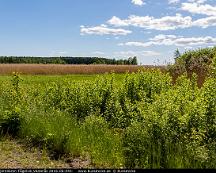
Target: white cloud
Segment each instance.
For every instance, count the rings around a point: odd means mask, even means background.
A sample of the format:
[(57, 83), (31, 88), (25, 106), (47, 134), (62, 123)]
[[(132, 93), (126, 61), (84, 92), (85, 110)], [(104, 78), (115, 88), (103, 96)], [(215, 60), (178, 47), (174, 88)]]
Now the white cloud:
[[(171, 45), (173, 44), (177, 46), (194, 46), (199, 45), (212, 44), (216, 44), (216, 38), (210, 37), (212, 36), (200, 37), (175, 37), (171, 38), (164, 36), (164, 40), (158, 40), (159, 43), (167, 45)], [(157, 41), (156, 39), (155, 41)]]
[[(138, 27), (150, 30), (158, 30), (162, 31), (179, 29), (194, 27), (192, 26), (206, 28), (210, 26), (216, 26), (216, 7), (215, 8), (215, 13), (214, 10), (203, 10), (199, 10), (195, 8), (188, 8), (192, 13), (192, 10), (195, 14), (195, 9), (197, 13), (209, 14), (209, 17), (206, 17), (198, 19), (193, 21), (191, 17), (189, 16), (184, 17), (180, 14), (176, 14), (175, 16), (165, 16), (161, 18), (155, 18), (151, 16), (138, 16), (132, 15), (130, 16), (126, 19), (121, 19), (115, 16), (114, 15), (111, 19), (107, 21), (107, 23), (116, 27), (122, 27), (131, 26)], [(185, 4), (187, 3), (183, 3), (181, 4)], [(196, 6), (198, 5), (199, 6), (197, 3)]]
[(211, 17), (202, 18), (197, 20), (193, 22), (193, 26), (198, 26), (204, 28), (206, 28), (210, 26), (216, 26), (216, 16), (209, 16)]
[(127, 18), (129, 19), (125, 19), (123, 20), (115, 16), (114, 16), (109, 20), (106, 22), (109, 24), (117, 27), (124, 26), (132, 26), (139, 27), (147, 29), (160, 30), (174, 30), (178, 28), (186, 28), (191, 26), (192, 24), (192, 18), (189, 16), (184, 17), (180, 14), (176, 14), (176, 16), (167, 16), (160, 18), (156, 18), (148, 16), (138, 16), (132, 15)]
[(154, 44), (151, 42), (127, 42), (125, 43), (120, 43), (117, 45), (122, 46), (129, 46), (142, 47), (148, 47)]
[(147, 42), (131, 42), (121, 43), (118, 45), (123, 46), (131, 46), (144, 47), (148, 47), (154, 45), (163, 45), (170, 46), (172, 45), (185, 47), (186, 46), (194, 46), (201, 45), (216, 44), (216, 38), (210, 36), (202, 37), (187, 37), (171, 35), (164, 35), (160, 34), (162, 35), (158, 35), (153, 38), (149, 39), (149, 41)]
[(151, 51), (118, 51), (120, 52), (115, 52), (113, 53), (117, 56), (130, 57), (134, 56), (141, 57), (158, 56), (161, 55), (159, 52)]
[(198, 1), (190, 3), (186, 2), (188, 3), (182, 3), (181, 8), (181, 10), (191, 12), (189, 13), (196, 14), (201, 14), (211, 16), (216, 16), (216, 6), (214, 6), (207, 4), (202, 4), (206, 1), (201, 0), (203, 1)]
[(168, 3), (171, 4), (176, 4), (180, 2), (180, 0), (168, 0)]
[(131, 2), (135, 5), (141, 6), (145, 4), (144, 1), (145, 0), (131, 0)]
[(119, 18), (115, 16), (114, 16), (109, 20), (108, 19), (107, 23), (118, 27), (123, 26), (128, 26), (129, 24), (127, 20), (122, 20)]
[(192, 2), (200, 4), (204, 3), (208, 0), (188, 0), (188, 2)]
[(92, 27), (86, 27), (82, 25), (83, 26), (79, 26), (81, 27), (80, 33), (81, 31), (81, 35), (89, 34), (90, 35), (127, 35), (131, 33), (132, 33), (132, 31), (123, 29), (109, 28), (105, 25), (103, 25)]
[[(216, 7), (205, 3), (208, 0), (188, 0), (181, 4), (181, 10), (189, 12), (195, 14), (203, 14), (208, 16), (206, 17), (195, 20), (193, 20), (191, 16), (184, 16), (178, 13), (173, 16), (165, 16), (160, 18), (156, 18), (153, 16), (142, 16), (130, 15), (125, 19), (121, 19), (115, 15), (109, 20), (105, 23), (114, 26), (115, 28), (102, 24), (102, 25), (92, 27), (80, 26), (81, 35), (89, 34), (90, 35), (112, 35), (116, 36), (121, 35), (127, 35), (132, 33), (133, 31), (115, 27), (129, 27), (130, 26), (143, 28), (147, 30), (156, 30), (163, 31), (181, 29), (193, 27), (197, 27), (206, 28), (210, 26), (216, 26)], [(140, 5), (144, 3), (144, 1), (138, 0), (131, 0), (135, 4)], [(172, 4), (173, 3), (180, 3), (181, 0), (168, 0), (168, 3)], [(141, 44), (136, 42), (130, 42), (127, 44)], [(115, 38), (118, 39), (118, 37)]]

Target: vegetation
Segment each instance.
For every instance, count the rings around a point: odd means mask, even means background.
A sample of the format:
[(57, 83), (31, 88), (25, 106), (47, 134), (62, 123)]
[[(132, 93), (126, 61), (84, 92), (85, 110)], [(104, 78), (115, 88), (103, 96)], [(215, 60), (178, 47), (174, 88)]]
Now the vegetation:
[(135, 57), (130, 57), (128, 60), (124, 59), (117, 60), (115, 59), (111, 59), (96, 57), (31, 57), (23, 56), (25, 57), (9, 56), (1, 56), (0, 59), (0, 63), (13, 64), (103, 64), (122, 65), (137, 65), (137, 58)]
[(22, 74), (35, 75), (57, 75), (78, 74), (83, 74), (87, 75), (94, 74), (100, 74), (113, 72), (117, 73), (136, 72), (140, 69), (153, 68), (158, 68), (165, 69), (164, 67), (146, 66), (126, 65), (72, 65), (52, 64), (0, 64), (0, 74), (7, 75), (11, 75), (13, 71), (14, 72), (17, 72)]
[[(111, 74), (106, 74), (91, 78), (87, 80), (73, 80), (69, 77), (51, 82), (48, 79), (41, 83), (33, 80), (33, 76), (29, 76), (31, 83), (24, 81), (27, 79), (14, 72), (11, 82), (3, 80), (0, 85), (0, 136), (3, 137), (6, 135), (23, 141), (28, 144), (39, 147), (51, 156), (56, 159), (63, 157), (75, 158), (79, 157), (88, 160), (90, 165), (97, 168), (216, 168), (216, 75), (216, 63), (215, 48), (195, 51), (187, 52), (176, 59), (176, 64), (169, 70), (178, 69), (184, 69), (181, 71), (170, 71), (178, 75), (173, 84), (173, 76), (158, 69), (151, 69), (141, 70), (135, 73), (127, 73), (123, 75)], [(199, 85), (199, 71), (205, 72), (205, 79), (201, 85)]]
[(216, 107), (216, 92), (215, 87), (216, 81), (213, 76), (207, 78), (202, 88), (198, 88), (196, 84), (196, 74), (189, 80), (186, 75), (181, 76), (173, 86), (171, 76), (158, 70), (148, 70), (130, 74), (125, 74), (122, 84), (116, 82), (115, 74), (109, 75), (104, 75), (91, 80), (74, 82), (70, 80), (58, 81), (36, 85), (22, 85), (23, 81), (19, 75), (14, 74), (11, 84), (7, 82), (2, 82), (0, 96), (1, 107), (0, 108), (0, 127), (2, 137), (6, 134), (23, 140), (35, 146), (40, 146), (57, 159), (63, 156), (88, 158), (94, 167), (103, 168), (118, 168), (122, 167), (131, 168), (215, 168), (216, 162), (215, 142), (216, 127), (215, 129)]

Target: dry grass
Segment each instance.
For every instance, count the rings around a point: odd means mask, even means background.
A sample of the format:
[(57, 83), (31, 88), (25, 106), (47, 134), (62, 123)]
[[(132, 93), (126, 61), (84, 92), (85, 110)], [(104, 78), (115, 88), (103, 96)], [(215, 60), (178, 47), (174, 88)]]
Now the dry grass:
[(52, 160), (50, 159), (45, 151), (40, 151), (39, 149), (33, 148), (27, 148), (20, 143), (14, 140), (4, 139), (6, 140), (0, 141), (0, 168), (49, 168), (70, 168), (70, 165), (61, 160), (55, 161), (57, 160)]
[(114, 72), (116, 73), (135, 72), (136, 72), (141, 69), (158, 68), (162, 68), (164, 67), (148, 66), (142, 66), (122, 65), (74, 65), (46, 64), (0, 64), (0, 74), (5, 75), (11, 74), (14, 72), (18, 72), (22, 74), (39, 75), (55, 75), (76, 74), (98, 74)]
[(93, 168), (90, 164), (90, 160), (88, 160), (81, 158), (76, 158), (64, 157), (57, 160), (55, 160), (51, 159), (49, 153), (45, 150), (25, 145), (24, 142), (18, 140), (7, 138), (3, 138), (5, 139), (0, 139), (0, 169), (28, 169), (49, 168), (53, 168), (57, 169), (62, 168), (71, 168), (75, 169), (88, 168)]

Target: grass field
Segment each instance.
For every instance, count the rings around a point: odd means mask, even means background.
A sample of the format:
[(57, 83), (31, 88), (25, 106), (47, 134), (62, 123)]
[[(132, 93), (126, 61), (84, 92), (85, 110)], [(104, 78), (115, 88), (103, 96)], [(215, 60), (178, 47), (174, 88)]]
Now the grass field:
[[(22, 86), (33, 86), (49, 84), (54, 83), (58, 83), (66, 81), (75, 82), (82, 82), (93, 81), (97, 79), (99, 77), (107, 76), (108, 77), (113, 76), (110, 74), (93, 74), (89, 75), (85, 74), (81, 75), (82, 74), (70, 74), (68, 75), (20, 75), (20, 80), (23, 81), (19, 84)], [(11, 83), (12, 75), (0, 75), (0, 82), (7, 83)], [(115, 83), (122, 83), (124, 78), (126, 74), (116, 74), (115, 73), (114, 78)]]
[[(141, 69), (151, 69), (156, 67), (154, 66), (146, 66), (126, 65), (71, 65), (51, 64), (4, 64), (0, 64), (0, 75), (9, 75), (13, 73), (13, 72), (17, 72), (22, 74), (37, 75), (57, 75), (78, 74), (99, 74), (115, 72), (115, 73), (136, 72)], [(164, 68), (163, 66), (159, 66), (155, 68)]]

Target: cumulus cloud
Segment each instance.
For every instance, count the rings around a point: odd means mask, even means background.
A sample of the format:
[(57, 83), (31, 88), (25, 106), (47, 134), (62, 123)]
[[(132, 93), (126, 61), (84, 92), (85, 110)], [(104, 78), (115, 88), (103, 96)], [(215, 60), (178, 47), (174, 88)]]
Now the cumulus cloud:
[(191, 4), (190, 2), (182, 3), (181, 8), (181, 10), (189, 12), (193, 14), (201, 14), (211, 16), (216, 16), (216, 6), (214, 6), (207, 4), (202, 4), (206, 1), (201, 0), (197, 1), (192, 0), (194, 1), (191, 1)]
[(131, 46), (144, 47), (148, 47), (154, 45), (163, 45), (170, 46), (172, 45), (185, 47), (186, 46), (194, 46), (201, 45), (216, 44), (216, 38), (210, 36), (202, 37), (187, 37), (171, 35), (165, 35), (159, 34), (161, 35), (158, 35), (153, 38), (149, 39), (149, 41), (147, 42), (131, 42), (121, 43), (118, 45), (123, 46)]
[(209, 16), (211, 17), (202, 18), (197, 20), (193, 22), (193, 26), (198, 26), (204, 28), (206, 28), (210, 26), (216, 26), (216, 16)]
[[(199, 12), (202, 13), (209, 14), (209, 16), (195, 20), (194, 20), (189, 16), (184, 17), (180, 14), (176, 14), (175, 16), (165, 16), (161, 18), (156, 18), (149, 16), (138, 16), (132, 15), (130, 16), (126, 19), (121, 19), (115, 16), (114, 16), (109, 20), (106, 22), (110, 25), (117, 27), (124, 27), (131, 26), (143, 28), (149, 30), (158, 30), (162, 31), (179, 29), (189, 28), (195, 26), (195, 27), (199, 27), (206, 28), (212, 26), (216, 26), (216, 7), (215, 9), (215, 15), (210, 15), (210, 14), (214, 14), (214, 10), (207, 10), (205, 13), (203, 9)], [(192, 11), (193, 11), (192, 8), (187, 8)], [(195, 8), (194, 8), (194, 10), (199, 10)]]
[(108, 19), (107, 23), (113, 25), (117, 27), (124, 26), (128, 26), (129, 24), (128, 20), (123, 20), (115, 16), (114, 16), (109, 20)]
[(131, 2), (135, 5), (141, 6), (145, 4), (144, 1), (145, 0), (131, 0)]
[(191, 26), (192, 24), (192, 18), (189, 16), (184, 17), (180, 14), (176, 14), (175, 16), (166, 16), (161, 18), (157, 18), (149, 16), (140, 16), (132, 15), (127, 18), (129, 19), (121, 19), (115, 16), (114, 16), (109, 20), (106, 22), (109, 24), (117, 27), (124, 26), (132, 26), (139, 27), (147, 29), (162, 30), (160, 31), (170, 30), (174, 30), (178, 28), (186, 28)]
[(81, 28), (80, 33), (81, 31), (81, 35), (89, 34), (90, 35), (127, 35), (131, 33), (132, 33), (132, 31), (123, 29), (109, 28), (105, 25), (99, 25), (101, 26), (90, 27), (80, 26)]
[[(81, 31), (81, 35), (89, 34), (90, 35), (116, 35), (114, 36), (123, 35), (129, 35), (133, 31), (120, 28), (118, 27), (128, 27), (130, 26), (143, 28), (147, 30), (154, 30), (163, 31), (181, 29), (193, 27), (197, 27), (206, 28), (212, 26), (216, 26), (216, 7), (205, 3), (208, 0), (188, 0), (181, 4), (181, 10), (189, 12), (193, 14), (202, 14), (208, 16), (203, 18), (193, 20), (191, 16), (184, 16), (178, 13), (172, 16), (166, 16), (159, 18), (152, 16), (143, 16), (131, 15), (124, 19), (114, 16), (106, 22), (109, 26), (103, 24), (98, 26), (91, 27), (81, 26), (80, 33)], [(140, 5), (144, 3), (144, 1), (138, 0), (131, 0), (135, 4)], [(181, 0), (168, 0), (168, 3), (172, 4), (181, 2)]]

